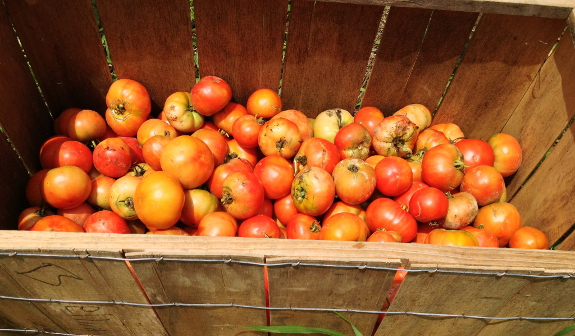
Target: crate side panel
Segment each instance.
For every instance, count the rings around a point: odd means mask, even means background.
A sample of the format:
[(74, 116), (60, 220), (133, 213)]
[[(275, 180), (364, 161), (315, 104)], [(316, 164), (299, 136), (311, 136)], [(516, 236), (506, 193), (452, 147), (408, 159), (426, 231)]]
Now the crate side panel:
[(416, 103), (423, 104), (433, 111), (444, 91), (445, 86), (449, 79), (477, 18), (478, 14), (444, 11), (435, 11), (431, 14), (428, 10), (400, 8), (392, 8), (388, 18), (374, 67), (362, 106), (375, 106), (381, 109), (385, 115), (389, 115), (406, 105)]
[(44, 140), (53, 133), (52, 128), (53, 121), (35, 84), (9, 20), (5, 7), (0, 7), (0, 41), (3, 41), (0, 51), (0, 99), (2, 106), (2, 113), (0, 113), (0, 124), (18, 151), (23, 160), (30, 169), (34, 171), (40, 168), (38, 152)]
[(333, 108), (342, 108), (353, 113), (365, 74), (366, 68), (383, 10), (383, 7), (355, 5), (351, 4), (329, 4), (318, 2), (294, 0), (291, 6), (291, 15), (287, 43), (282, 93), (284, 109), (298, 109), (310, 117), (315, 117), (322, 111)]
[(76, 1), (72, 0), (60, 0), (55, 2), (37, 1), (10, 1), (5, 4), (38, 82), (50, 109), (54, 116), (59, 115), (65, 108), (75, 107), (95, 110), (101, 113), (105, 110), (105, 95), (111, 83), (111, 78), (93, 10), (91, 1), (87, 0)]
[(557, 137), (575, 114), (575, 67), (575, 50), (570, 34), (566, 33), (559, 43), (556, 49), (537, 75), (523, 99), (514, 113), (501, 132), (513, 135), (517, 138), (523, 149), (523, 158), (521, 166), (508, 185), (508, 195), (512, 196), (518, 191), (521, 185), (530, 174), (553, 144)]
[[(531, 278), (519, 277), (490, 275), (432, 272), (408, 272), (389, 308), (389, 312), (410, 312), (486, 316), (493, 316), (515, 295), (530, 282)], [(387, 314), (374, 336), (391, 335), (447, 335), (456, 330), (459, 335), (476, 335), (486, 324), (485, 320), (443, 317), (419, 316), (400, 314)], [(437, 266), (440, 270), (446, 270), (470, 272), (490, 272), (501, 273), (509, 268), (490, 267), (478, 268), (461, 266), (457, 267), (445, 265), (412, 265), (407, 269), (433, 269)], [(542, 270), (514, 270), (513, 273), (539, 274)]]
[[(333, 309), (354, 309), (376, 311), (381, 310), (396, 271), (392, 270), (374, 270), (368, 269), (310, 266), (268, 266), (270, 307), (279, 307), (318, 308)], [(332, 312), (274, 310), (270, 312), (271, 325), (292, 325), (327, 328), (347, 334), (351, 330), (348, 324)], [(299, 262), (349, 266), (358, 265), (395, 268), (400, 266), (400, 261), (378, 262), (371, 262), (341, 259), (314, 259), (268, 258), (266, 263), (295, 263)], [(357, 326), (364, 335), (370, 335), (376, 322), (378, 314), (358, 313), (342, 313)]]
[(213, 75), (223, 78), (232, 88), (233, 98), (236, 102), (245, 106), (248, 98), (255, 90), (266, 88), (277, 91), (279, 87), (282, 67), (282, 53), (286, 23), (288, 0), (215, 0), (195, 0), (194, 5), (196, 16), (198, 59), (201, 77)]
[(575, 232), (571, 232), (563, 241), (561, 241), (555, 249), (557, 250), (574, 251), (575, 251)]
[(0, 171), (3, 177), (0, 182), (0, 204), (3, 204), (0, 208), (0, 230), (16, 230), (18, 223), (18, 216), (25, 208), (29, 206), (26, 198), (25, 191), (26, 186), (30, 177), (26, 168), (23, 164), (21, 160), (3, 135), (0, 134), (0, 154), (2, 158), (0, 161)]
[[(538, 279), (532, 282), (503, 307), (503, 309), (495, 316), (500, 317), (515, 317), (519, 316), (526, 317), (572, 317), (575, 310), (575, 279), (571, 278), (551, 278), (547, 279)], [(477, 336), (495, 336), (499, 335), (520, 336), (535, 336), (549, 334), (553, 334), (572, 324), (573, 321), (514, 320), (503, 321), (493, 320), (486, 326), (481, 331)], [(573, 270), (562, 273), (552, 272), (546, 272), (542, 275), (569, 275)]]
[[(135, 261), (131, 264), (152, 303), (223, 304), (238, 304), (265, 307), (266, 303), (264, 289), (263, 266), (221, 262), (151, 261)], [(171, 306), (169, 307), (157, 307), (156, 311), (163, 323), (170, 336), (209, 335), (263, 335), (263, 333), (254, 332), (238, 327), (220, 326), (225, 324), (244, 325), (266, 325), (266, 315), (265, 310), (231, 307), (195, 307)], [(263, 262), (263, 258), (234, 256), (218, 256), (204, 257), (191, 252), (186, 256), (177, 256), (163, 255), (167, 257), (226, 260), (230, 259), (257, 262)], [(140, 254), (134, 253), (129, 257), (159, 257), (159, 255)]]
[(575, 186), (572, 175), (575, 170), (575, 123), (566, 132), (547, 158), (541, 165), (536, 172), (514, 197), (511, 202), (517, 209), (521, 215), (523, 225), (535, 227), (547, 234), (550, 244), (553, 245), (575, 222), (575, 208), (572, 204), (575, 193)]
[(158, 1), (98, 0), (96, 4), (100, 14), (102, 26), (105, 34), (114, 68), (116, 74), (119, 79), (126, 78), (138, 81), (148, 90), (152, 101), (152, 113), (156, 115), (163, 110), (165, 100), (170, 94), (180, 91), (190, 91), (195, 82), (195, 71), (190, 10), (190, 3), (186, 0), (171, 1), (167, 0)]
[(436, 115), (433, 124), (454, 123), (460, 126), (465, 135), (470, 138), (486, 139), (493, 134), (501, 131), (525, 93), (565, 26), (565, 20), (490, 14), (485, 14), (479, 23), (476, 32)]
[[(120, 290), (116, 290), (113, 283), (107, 282), (98, 269), (94, 267), (89, 259), (72, 258), (15, 256), (0, 259), (0, 264), (17, 284), (26, 291), (28, 298), (53, 299), (80, 301), (109, 301), (121, 298)], [(77, 334), (137, 335), (142, 335), (141, 331), (125, 321), (132, 318), (132, 314), (124, 307), (110, 304), (58, 303), (36, 303), (40, 308), (52, 317), (54, 322), (70, 333)], [(19, 250), (17, 252), (65, 255), (76, 255), (72, 249), (47, 249), (45, 250)], [(107, 272), (118, 273), (125, 272), (124, 279), (132, 276), (124, 262), (107, 263)], [(111, 251), (109, 256), (122, 257), (120, 253)], [(139, 291), (138, 286), (134, 285), (131, 290)], [(163, 335), (160, 333), (148, 333), (147, 335)]]

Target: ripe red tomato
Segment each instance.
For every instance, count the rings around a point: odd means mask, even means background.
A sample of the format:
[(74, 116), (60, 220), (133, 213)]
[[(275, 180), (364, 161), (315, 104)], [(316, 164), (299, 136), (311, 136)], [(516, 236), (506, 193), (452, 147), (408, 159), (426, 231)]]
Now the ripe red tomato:
[(440, 131), (449, 139), (451, 143), (455, 143), (465, 138), (465, 135), (457, 125), (453, 123), (445, 123), (443, 124), (437, 124), (430, 127), (430, 128), (435, 130)]
[(400, 234), (404, 243), (411, 242), (416, 236), (418, 226), (416, 220), (405, 210), (396, 202), (387, 198), (380, 198), (373, 201), (366, 210), (366, 221), (369, 228), (374, 233), (379, 227), (391, 231), (395, 231)]
[(134, 203), (135, 209), (139, 219), (149, 228), (162, 229), (166, 229), (176, 224), (180, 218), (185, 199), (184, 191), (178, 179), (169, 173), (162, 171), (156, 171), (142, 178), (135, 191)]
[(448, 199), (449, 203), (447, 215), (438, 221), (439, 225), (443, 228), (453, 230), (457, 230), (469, 225), (473, 222), (477, 215), (478, 211), (478, 207), (476, 199), (469, 193), (465, 192), (460, 192), (452, 195)]
[(463, 155), (463, 159), (465, 163), (465, 172), (466, 172), (475, 167), (482, 165), (493, 166), (495, 158), (493, 150), (490, 145), (486, 142), (482, 140), (476, 139), (463, 139), (455, 144), (455, 145)]
[(128, 220), (137, 219), (137, 215), (134, 206), (134, 200), (136, 188), (142, 179), (139, 177), (126, 175), (117, 179), (112, 185), (109, 192), (109, 202), (112, 211), (124, 219)]
[(132, 165), (132, 158), (130, 148), (121, 138), (108, 138), (97, 145), (93, 153), (93, 163), (98, 171), (107, 176), (115, 178), (125, 175), (129, 170)]
[(199, 223), (207, 214), (222, 210), (221, 204), (216, 196), (208, 191), (201, 189), (190, 189), (188, 190), (184, 190), (185, 200), (181, 215), (180, 221), (185, 224), (193, 227), (197, 227)]
[(234, 158), (241, 158), (245, 159), (254, 167), (257, 163), (260, 152), (259, 148), (245, 148), (240, 145), (239, 144), (236, 139), (229, 139), (228, 142), (229, 152), (227, 155), (226, 160)]
[(519, 213), (515, 207), (510, 203), (496, 202), (480, 208), (473, 224), (474, 227), (484, 226), (482, 227), (491, 232), (498, 238), (500, 247), (503, 247), (507, 245), (511, 237), (522, 225), (522, 221)]
[(467, 226), (461, 229), (462, 230), (467, 231), (474, 235), (477, 240), (480, 247), (494, 247), (499, 248), (499, 242), (496, 236), (487, 230), (480, 227)]
[(332, 173), (335, 185), (336, 193), (341, 200), (349, 204), (359, 204), (369, 199), (373, 193), (376, 187), (376, 174), (375, 169), (361, 159), (353, 159), (349, 158), (341, 161), (337, 164)]
[(41, 207), (45, 205), (45, 201), (43, 197), (42, 188), (43, 181), (45, 177), (49, 170), (50, 169), (42, 169), (34, 174), (27, 183), (25, 191), (26, 197), (28, 204), (32, 207)]
[(368, 233), (365, 228), (366, 224), (360, 217), (351, 213), (343, 212), (334, 215), (324, 220), (320, 234), (320, 239), (323, 240), (352, 241), (364, 241), (367, 239)]
[(263, 119), (255, 117), (251, 115), (244, 115), (236, 119), (232, 127), (232, 131), (231, 133), (237, 141), (240, 146), (247, 148), (255, 148), (259, 146), (258, 142), (260, 130), (261, 130), (264, 123)]
[(72, 220), (78, 224), (78, 225), (83, 226), (86, 221), (92, 214), (96, 212), (94, 208), (86, 202), (85, 202), (74, 208), (66, 209), (58, 209), (56, 214), (63, 216)]
[(377, 181), (377, 189), (383, 194), (389, 196), (397, 196), (407, 191), (411, 187), (413, 179), (413, 175), (410, 164), (405, 159), (394, 156), (389, 156), (378, 162), (375, 168), (375, 174)]
[(136, 137), (140, 144), (142, 145), (150, 138), (154, 136), (159, 135), (165, 136), (172, 139), (177, 137), (178, 133), (174, 127), (167, 123), (159, 119), (147, 119), (139, 128)]
[(447, 215), (449, 202), (447, 197), (443, 192), (436, 188), (428, 187), (415, 192), (412, 196), (409, 203), (409, 212), (418, 222), (428, 222), (440, 219)]
[(509, 176), (515, 173), (520, 167), (522, 160), (522, 149), (518, 141), (512, 136), (501, 132), (490, 137), (487, 142), (493, 149), (495, 158), (493, 166), (500, 172), (503, 177)]
[(273, 199), (278, 199), (290, 193), (291, 187), (294, 177), (294, 169), (292, 163), (278, 155), (272, 155), (263, 158), (257, 163), (252, 172), (258, 177), (264, 188), (266, 198)]
[(64, 166), (51, 169), (46, 175), (43, 180), (42, 188), (43, 198), (52, 206), (59, 209), (74, 208), (87, 200), (91, 190), (91, 182), (90, 178), (86, 172), (79, 168), (74, 166)]
[(248, 115), (247, 111), (245, 107), (239, 104), (233, 102), (229, 102), (224, 108), (213, 115), (212, 118), (215, 126), (229, 135), (233, 135), (233, 125), (237, 119), (243, 116)]
[(463, 161), (463, 157), (455, 145), (449, 144), (442, 144), (429, 149), (424, 156), (422, 162), (422, 181), (432, 187), (438, 188), (442, 191), (451, 191), (459, 186), (463, 178), (465, 165)]
[(428, 234), (425, 241), (426, 244), (442, 245), (453, 246), (479, 246), (478, 242), (474, 235), (469, 232), (461, 230), (455, 230), (435, 229)]
[(433, 129), (425, 129), (419, 133), (417, 139), (415, 148), (415, 152), (426, 151), (440, 144), (449, 144), (450, 142), (448, 138), (441, 132)]
[(313, 126), (312, 124), (305, 114), (300, 111), (291, 109), (292, 110), (287, 110), (277, 113), (272, 119), (280, 118), (284, 118), (289, 120), (295, 123), (300, 131), (301, 136), (303, 142), (309, 138), (313, 137), (314, 133)]
[(477, 200), (478, 206), (484, 206), (499, 201), (505, 191), (505, 183), (502, 176), (496, 169), (491, 166), (481, 165), (482, 166), (477, 166), (466, 172), (461, 182), (460, 189), (463, 192), (470, 192), (475, 198)]
[(67, 132), (68, 125), (68, 121), (71, 115), (72, 115), (82, 110), (83, 109), (77, 108), (66, 108), (54, 121), (54, 133), (57, 135), (63, 135), (67, 137), (68, 137), (68, 130)]
[(40, 162), (43, 169), (48, 169), (55, 168), (54, 161), (56, 154), (63, 143), (72, 140), (66, 136), (53, 136), (46, 140), (43, 144), (40, 149), (39, 156)]
[(274, 207), (274, 213), (277, 218), (282, 225), (286, 226), (291, 219), (300, 212), (295, 208), (294, 201), (290, 192), (290, 194), (276, 200), (273, 205)]
[(202, 219), (198, 224), (197, 236), (216, 236), (235, 237), (237, 233), (238, 229), (238, 225), (236, 219), (228, 213), (221, 211), (217, 211), (205, 215)]
[(295, 171), (296, 175), (306, 167), (311, 166), (321, 168), (331, 174), (335, 166), (340, 160), (339, 150), (337, 148), (334, 144), (327, 140), (320, 138), (313, 137), (303, 142), (299, 150), (296, 154), (294, 159)]
[(423, 158), (418, 155), (411, 155), (406, 159), (410, 166), (412, 171), (413, 177), (413, 181), (417, 181), (422, 182), (422, 159)]
[(184, 189), (193, 189), (198, 187), (205, 183), (212, 174), (214, 167), (214, 157), (209, 147), (201, 140), (191, 136), (183, 135), (169, 141), (162, 152), (160, 159), (160, 163), (162, 170), (170, 173), (178, 179), (182, 185)]
[(161, 155), (164, 149), (167, 145), (172, 139), (172, 138), (161, 135), (155, 135), (146, 141), (142, 146), (142, 153), (146, 164), (147, 164), (154, 170), (162, 170), (161, 165)]
[(274, 214), (273, 205), (272, 201), (268, 198), (264, 198), (264, 201), (262, 205), (258, 210), (258, 212), (256, 212), (256, 215), (264, 215), (269, 217), (274, 218)]
[(431, 125), (432, 117), (431, 113), (427, 107), (423, 105), (419, 104), (411, 104), (402, 108), (394, 113), (393, 115), (403, 115), (408, 117), (418, 128), (420, 132), (424, 130)]
[(56, 215), (52, 215), (41, 218), (29, 231), (41, 231), (64, 232), (85, 232), (83, 228), (70, 219), (62, 216)]
[(511, 237), (509, 241), (509, 247), (512, 248), (535, 249), (549, 249), (549, 243), (547, 235), (537, 228), (524, 226), (518, 229), (515, 232)]
[(91, 110), (81, 110), (69, 117), (67, 127), (67, 134), (71, 139), (84, 143), (94, 139), (98, 139), (105, 135), (107, 127), (106, 122), (102, 116), (98, 112)]
[(151, 100), (148, 92), (144, 86), (134, 80), (126, 79), (121, 79), (114, 82), (110, 87), (106, 97), (106, 105), (108, 106), (105, 117), (107, 123), (118, 136), (135, 136), (140, 126), (148, 117), (151, 111)]
[(282, 110), (282, 101), (279, 95), (274, 91), (269, 89), (263, 88), (256, 91), (252, 93), (248, 99), (246, 106), (248, 113), (254, 116), (262, 118), (271, 118), (277, 114)]
[(298, 151), (302, 143), (301, 134), (296, 124), (289, 120), (284, 118), (275, 118), (277, 119), (272, 119), (264, 124), (261, 129), (258, 136), (258, 144), (260, 149), (265, 156), (275, 155), (279, 155), (287, 159), (293, 157)]
[(409, 204), (410, 200), (414, 193), (424, 188), (429, 187), (425, 183), (417, 181), (413, 181), (411, 186), (408, 190), (401, 194), (397, 196), (393, 197), (393, 199), (397, 202), (408, 211), (409, 211)]
[(312, 216), (318, 216), (324, 214), (333, 203), (335, 195), (335, 184), (331, 175), (322, 168), (314, 167), (309, 166), (296, 175), (293, 181), (291, 191), (291, 195), (294, 201), (294, 205), (299, 212)]
[(316, 240), (320, 240), (321, 230), (321, 226), (318, 221), (315, 217), (303, 214), (296, 214), (287, 224), (287, 228), (286, 235), (288, 239), (295, 239)]
[(251, 165), (247, 160), (240, 158), (234, 158), (226, 163), (215, 168), (212, 174), (206, 183), (206, 185), (211, 193), (215, 195), (218, 199), (222, 198), (223, 192), (223, 182), (227, 176), (231, 173), (236, 171), (240, 171), (253, 172), (253, 169)]
[(414, 152), (413, 151), (417, 138), (418, 132), (417, 127), (414, 123), (410, 121), (408, 117), (401, 115), (394, 115), (383, 119), (373, 132), (372, 145), (377, 153), (384, 156), (394, 156), (403, 157)]
[(205, 116), (211, 116), (225, 107), (230, 101), (232, 97), (232, 91), (229, 85), (221, 78), (214, 76), (206, 76), (201, 78), (199, 82), (194, 85), (191, 91), (191, 101), (196, 111)]
[(246, 219), (255, 215), (263, 203), (264, 199), (264, 189), (260, 181), (252, 172), (240, 171), (235, 171), (226, 176), (223, 181), (222, 188), (223, 192), (221, 201), (225, 210), (237, 219)]
[(175, 92), (168, 97), (164, 105), (163, 115), (165, 118), (174, 129), (182, 133), (190, 133), (199, 129), (204, 124), (204, 116), (197, 112), (193, 107), (191, 103), (189, 92)]
[(125, 220), (112, 211), (103, 210), (94, 213), (88, 218), (84, 224), (84, 228), (86, 232), (91, 233), (108, 233), (129, 234), (131, 231)]
[(53, 153), (55, 154), (53, 162), (54, 167), (69, 166), (76, 166), (80, 168), (87, 173), (92, 169), (93, 161), (93, 155), (89, 148), (81, 142), (77, 141), (66, 141), (60, 145), (58, 149)]
[(54, 215), (56, 214), (53, 211), (36, 206), (32, 206), (34, 207), (29, 207), (23, 210), (20, 214), (18, 218), (18, 230), (29, 230), (33, 226), (41, 219), (47, 216)]
[(334, 139), (334, 143), (339, 151), (341, 159), (354, 158), (364, 160), (369, 156), (371, 144), (371, 136), (368, 130), (360, 124), (356, 123), (350, 123), (339, 130)]
[(369, 132), (370, 136), (372, 136), (375, 129), (384, 118), (384, 115), (381, 110), (375, 107), (362, 107), (357, 112), (354, 117), (354, 123), (357, 123), (365, 127)]
[(280, 238), (281, 234), (280, 228), (274, 220), (270, 217), (263, 215), (257, 215), (247, 219), (240, 224), (238, 231), (238, 237), (265, 238)]
[(121, 139), (130, 147), (130, 151), (132, 160), (132, 165), (138, 164), (140, 163), (144, 163), (145, 161), (144, 156), (143, 158), (142, 146), (137, 139), (138, 138), (132, 137), (118, 137)]

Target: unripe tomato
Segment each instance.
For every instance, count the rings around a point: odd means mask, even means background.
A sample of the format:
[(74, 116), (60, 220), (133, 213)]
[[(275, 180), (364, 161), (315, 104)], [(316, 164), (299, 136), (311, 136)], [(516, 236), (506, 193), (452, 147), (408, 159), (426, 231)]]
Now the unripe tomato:
[(163, 115), (170, 124), (172, 126), (178, 131), (184, 133), (190, 133), (195, 131), (203, 125), (204, 121), (204, 116), (197, 112), (193, 107), (190, 100), (190, 94), (187, 92), (175, 92), (168, 97), (164, 105)]
[(142, 179), (140, 177), (125, 175), (115, 181), (110, 188), (109, 199), (111, 210), (122, 218), (127, 220), (138, 219), (134, 205), (134, 198), (136, 189)]
[(430, 126), (432, 119), (431, 113), (427, 107), (421, 104), (411, 104), (402, 108), (394, 113), (393, 115), (402, 115), (406, 116), (417, 126), (419, 131), (423, 131)]

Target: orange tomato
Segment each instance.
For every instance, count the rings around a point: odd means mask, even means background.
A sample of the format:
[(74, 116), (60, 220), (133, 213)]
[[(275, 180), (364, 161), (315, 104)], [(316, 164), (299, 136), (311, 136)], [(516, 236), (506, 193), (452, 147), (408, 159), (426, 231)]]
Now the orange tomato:
[(524, 226), (518, 229), (511, 237), (509, 241), (509, 247), (512, 248), (535, 249), (549, 249), (549, 241), (547, 235), (537, 228)]
[(263, 88), (265, 89), (259, 89), (252, 93), (248, 99), (246, 106), (248, 113), (257, 117), (266, 118), (264, 119), (271, 118), (277, 114), (282, 111), (282, 101), (279, 95), (274, 91), (269, 89)]
[(500, 247), (503, 247), (507, 245), (511, 237), (518, 229), (522, 227), (522, 222), (520, 214), (511, 203), (497, 202), (485, 206), (479, 209), (473, 225), (474, 227), (478, 227), (481, 225), (487, 230), (493, 233), (498, 238)]
[(139, 219), (149, 228), (162, 229), (166, 229), (176, 224), (180, 218), (185, 199), (184, 191), (178, 179), (170, 173), (162, 171), (156, 171), (144, 177), (143, 177), (136, 189), (134, 196), (134, 206)]
[(425, 240), (425, 244), (443, 245), (452, 246), (479, 246), (477, 239), (469, 232), (461, 230), (455, 230), (435, 229), (428, 234)]

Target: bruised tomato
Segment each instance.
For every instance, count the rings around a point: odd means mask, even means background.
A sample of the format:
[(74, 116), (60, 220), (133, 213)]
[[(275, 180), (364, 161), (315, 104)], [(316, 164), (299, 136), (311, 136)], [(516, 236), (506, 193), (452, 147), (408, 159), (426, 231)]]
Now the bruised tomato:
[(225, 161), (235, 158), (242, 158), (248, 161), (253, 168), (257, 164), (258, 160), (259, 148), (245, 148), (240, 145), (239, 144), (236, 139), (229, 139), (228, 142), (229, 151), (226, 157)]
[(336, 146), (331, 142), (321, 138), (313, 137), (304, 141), (294, 158), (294, 165), (295, 173), (297, 174), (305, 168), (311, 166), (321, 168), (331, 174), (334, 168), (340, 160), (340, 155)]
[(288, 159), (294, 156), (298, 151), (302, 143), (301, 134), (296, 124), (289, 120), (284, 118), (275, 118), (277, 119), (272, 119), (264, 124), (259, 132), (258, 141), (259, 148), (265, 156), (278, 155), (284, 158)]
[(309, 166), (302, 171), (293, 180), (291, 191), (291, 195), (294, 201), (294, 205), (299, 212), (312, 216), (318, 216), (324, 214), (332, 204), (335, 196), (335, 184), (331, 175), (321, 168)]
[(443, 124), (437, 124), (430, 127), (430, 128), (435, 130), (440, 131), (448, 138), (451, 143), (455, 143), (465, 138), (465, 135), (457, 125), (453, 123), (445, 123)]
[(427, 107), (421, 104), (411, 104), (402, 108), (394, 113), (393, 115), (403, 115), (407, 117), (417, 126), (419, 131), (423, 131), (430, 126), (432, 119), (431, 113)]
[(354, 158), (364, 160), (369, 156), (371, 144), (371, 136), (368, 130), (360, 124), (356, 123), (350, 123), (339, 130), (334, 139), (334, 145), (338, 148), (341, 159)]
[(226, 163), (215, 168), (212, 174), (206, 183), (208, 190), (218, 198), (222, 198), (223, 190), (223, 182), (227, 176), (231, 173), (236, 171), (240, 171), (253, 172), (253, 169), (251, 165), (247, 160), (240, 158), (234, 158)]
[(127, 220), (137, 219), (137, 215), (134, 206), (134, 197), (137, 186), (141, 181), (140, 177), (125, 175), (116, 180), (112, 185), (110, 189), (109, 200), (110, 206), (112, 211), (121, 217)]
[(336, 193), (341, 200), (349, 204), (359, 204), (369, 199), (373, 193), (376, 187), (376, 176), (375, 169), (360, 159), (346, 159), (339, 162), (334, 169), (332, 174), (336, 190)]
[(168, 97), (164, 105), (164, 109), (162, 112), (167, 121), (178, 131), (184, 133), (190, 133), (195, 131), (203, 125), (204, 121), (204, 116), (197, 112), (193, 107), (190, 100), (190, 94), (187, 92), (175, 92)]
[(379, 229), (374, 232), (368, 237), (367, 242), (399, 242), (393, 234), (383, 229)]

